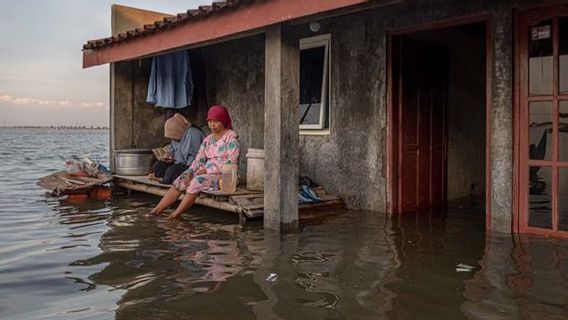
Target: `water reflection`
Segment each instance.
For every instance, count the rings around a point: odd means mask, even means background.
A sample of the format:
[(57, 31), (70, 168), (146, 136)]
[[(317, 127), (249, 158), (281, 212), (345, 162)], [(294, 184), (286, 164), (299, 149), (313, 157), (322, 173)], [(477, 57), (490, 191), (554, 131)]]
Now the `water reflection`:
[[(259, 223), (241, 227), (234, 216), (205, 209), (195, 209), (179, 223), (143, 219), (142, 214), (156, 202), (156, 198), (140, 195), (129, 197), (117, 195), (109, 201), (76, 202), (63, 199), (45, 198), (43, 191), (34, 186), (37, 178), (61, 166), (64, 160), (93, 151), (93, 157), (104, 160), (108, 153), (108, 132), (3, 129), (0, 144), (3, 154), (0, 172), (0, 319), (182, 319), (186, 318), (281, 319), (517, 319), (521, 318), (568, 319), (568, 241), (533, 237), (485, 234), (481, 199), (453, 204), (448, 211), (435, 211), (387, 218), (379, 213), (347, 211), (320, 222), (314, 218), (297, 233), (284, 235), (265, 233)], [(477, 266), (476, 272), (456, 272), (458, 262)], [(265, 280), (272, 273), (278, 274), (275, 282)], [(560, 172), (560, 191), (563, 182)]]
[[(145, 220), (141, 210), (118, 215), (107, 221), (109, 230), (100, 237), (101, 253), (88, 259), (75, 261), (74, 266), (104, 266), (87, 278), (86, 286), (105, 286), (121, 293), (114, 316), (118, 319), (145, 318), (176, 319), (187, 317), (197, 318), (324, 319), (454, 319), (467, 318), (474, 319), (559, 318), (566, 317), (568, 289), (568, 241), (492, 234), (484, 235), (484, 218), (479, 213), (480, 201), (457, 204), (453, 209), (441, 212), (433, 211), (386, 218), (382, 214), (366, 212), (345, 212), (321, 223), (304, 226), (299, 233), (281, 235), (262, 230), (260, 223), (242, 228), (231, 215), (199, 208), (180, 222)], [(475, 272), (455, 272), (458, 263), (465, 263), (477, 267)], [(278, 275), (275, 281), (266, 281), (270, 274)]]
[(568, 315), (568, 283), (567, 279), (568, 271), (568, 244), (564, 241), (528, 236), (515, 236), (493, 235), (488, 237), (485, 254), (481, 263), (483, 267), (472, 279), (466, 282), (465, 296), (468, 300), (462, 307), (466, 315), (470, 318), (477, 319), (498, 316), (503, 319), (566, 319)]

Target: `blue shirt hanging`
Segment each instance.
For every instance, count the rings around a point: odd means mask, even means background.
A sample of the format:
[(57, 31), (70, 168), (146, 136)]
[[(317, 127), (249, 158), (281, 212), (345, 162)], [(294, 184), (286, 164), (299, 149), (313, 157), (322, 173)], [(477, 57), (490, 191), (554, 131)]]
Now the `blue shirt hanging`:
[(179, 51), (154, 57), (152, 61), (151, 71), (146, 102), (160, 107), (180, 109), (191, 105), (193, 90), (193, 84), (189, 56), (187, 51)]

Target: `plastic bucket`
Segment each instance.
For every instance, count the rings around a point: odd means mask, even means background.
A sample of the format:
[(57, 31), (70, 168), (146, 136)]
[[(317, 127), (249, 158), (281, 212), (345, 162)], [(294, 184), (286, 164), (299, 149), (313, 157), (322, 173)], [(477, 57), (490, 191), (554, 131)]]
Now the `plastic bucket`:
[(249, 148), (246, 156), (247, 158), (247, 172), (246, 176), (247, 180), (246, 183), (248, 190), (259, 191), (264, 191), (264, 168), (265, 156), (264, 149), (257, 149)]

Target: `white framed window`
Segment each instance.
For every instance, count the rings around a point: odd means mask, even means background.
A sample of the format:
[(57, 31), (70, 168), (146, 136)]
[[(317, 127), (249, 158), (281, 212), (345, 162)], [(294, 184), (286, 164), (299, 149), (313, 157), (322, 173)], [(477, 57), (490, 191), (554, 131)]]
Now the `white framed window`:
[(301, 131), (308, 134), (314, 130), (325, 130), (329, 129), (329, 98), (330, 74), (329, 70), (330, 50), (330, 44), (331, 38), (330, 34), (326, 34), (308, 38), (300, 39), (300, 121), (299, 126)]

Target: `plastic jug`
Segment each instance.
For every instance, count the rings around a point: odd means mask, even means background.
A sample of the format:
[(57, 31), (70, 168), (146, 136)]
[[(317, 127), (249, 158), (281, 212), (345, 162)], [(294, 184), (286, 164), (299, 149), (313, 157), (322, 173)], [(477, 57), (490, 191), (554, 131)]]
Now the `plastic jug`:
[(222, 173), (220, 187), (222, 192), (227, 193), (234, 193), (236, 190), (238, 177), (237, 179), (238, 166), (235, 164), (224, 164), (222, 167)]

